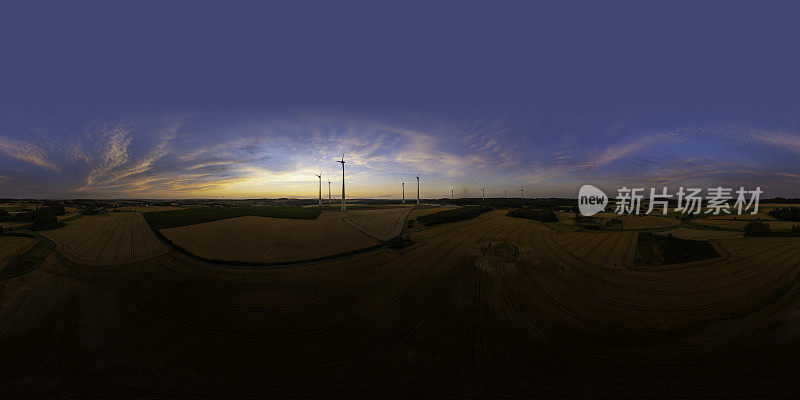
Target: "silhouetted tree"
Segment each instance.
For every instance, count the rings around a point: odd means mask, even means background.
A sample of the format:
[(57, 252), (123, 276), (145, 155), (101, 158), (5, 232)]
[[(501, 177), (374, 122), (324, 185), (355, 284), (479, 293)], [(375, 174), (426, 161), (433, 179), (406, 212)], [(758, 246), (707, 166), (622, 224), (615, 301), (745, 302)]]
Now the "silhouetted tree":
[(746, 224), (744, 229), (745, 233), (743, 234), (746, 236), (771, 236), (771, 230), (768, 222), (756, 221), (751, 221)]

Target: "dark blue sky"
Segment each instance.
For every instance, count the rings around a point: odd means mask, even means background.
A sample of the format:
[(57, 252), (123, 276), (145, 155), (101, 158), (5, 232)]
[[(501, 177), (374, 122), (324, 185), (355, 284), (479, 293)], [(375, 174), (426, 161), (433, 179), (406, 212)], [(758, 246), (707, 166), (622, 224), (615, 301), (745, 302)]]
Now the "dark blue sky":
[(75, 197), (199, 197), (312, 196), (316, 190), (314, 171), (338, 180), (336, 156), (348, 151), (353, 195), (399, 197), (399, 181), (423, 172), (423, 196), (444, 196), (454, 186), (458, 194), (474, 196), (485, 185), (492, 196), (523, 186), (533, 196), (573, 195), (581, 183), (597, 183), (600, 187), (682, 185), (763, 186), (767, 196), (800, 196), (800, 78), (798, 7), (789, 2), (560, 2), (224, 2), (193, 2), (22, 2), (0, 5), (0, 196)]

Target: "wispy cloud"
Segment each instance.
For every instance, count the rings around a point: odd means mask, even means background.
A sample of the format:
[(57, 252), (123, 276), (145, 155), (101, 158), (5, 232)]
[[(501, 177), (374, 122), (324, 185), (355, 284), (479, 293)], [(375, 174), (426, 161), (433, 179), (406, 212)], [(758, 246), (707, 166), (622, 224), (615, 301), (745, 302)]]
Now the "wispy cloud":
[(86, 156), (83, 151), (76, 152), (84, 157), (88, 163), (96, 166), (89, 170), (84, 185), (73, 190), (78, 191), (84, 191), (96, 188), (106, 188), (111, 187), (116, 183), (123, 185), (125, 179), (148, 171), (152, 168), (153, 164), (170, 153), (169, 142), (176, 137), (176, 131), (181, 125), (177, 122), (173, 121), (166, 125), (148, 133), (155, 138), (155, 143), (152, 148), (141, 154), (132, 151), (131, 147), (135, 137), (134, 131), (123, 123), (119, 123), (109, 127), (104, 127), (93, 133), (95, 143), (99, 143), (100, 151), (93, 157)]
[(44, 168), (52, 170), (59, 170), (58, 166), (49, 160), (46, 152), (41, 148), (35, 144), (5, 137), (0, 137), (0, 154), (15, 159)]
[(0, 137), (0, 175), (15, 176), (25, 173), (27, 187), (45, 186), (41, 169), (59, 172), (61, 182), (46, 181), (48, 185), (59, 185), (59, 192), (88, 196), (117, 196), (162, 197), (215, 195), (236, 196), (302, 196), (316, 193), (316, 173), (323, 172), (323, 179), (340, 180), (341, 168), (335, 161), (346, 151), (348, 180), (355, 195), (374, 196), (399, 195), (401, 179), (412, 183), (415, 173), (423, 173), (425, 191), (448, 193), (450, 186), (463, 193), (474, 193), (473, 187), (535, 185), (537, 191), (552, 187), (552, 193), (570, 189), (573, 181), (592, 179), (613, 182), (666, 184), (738, 177), (745, 179), (795, 179), (800, 173), (793, 160), (800, 151), (800, 136), (790, 130), (774, 131), (733, 124), (632, 128), (618, 123), (595, 131), (572, 133), (573, 127), (527, 125), (505, 115), (471, 115), (443, 118), (420, 115), (379, 115), (296, 112), (245, 118), (195, 115), (191, 117), (137, 116), (93, 120), (56, 131), (37, 130), (35, 142), (26, 140), (25, 132)]
[(753, 139), (762, 143), (777, 146), (796, 153), (800, 153), (800, 135), (791, 134), (783, 132), (777, 132), (764, 130), (760, 130), (749, 136)]

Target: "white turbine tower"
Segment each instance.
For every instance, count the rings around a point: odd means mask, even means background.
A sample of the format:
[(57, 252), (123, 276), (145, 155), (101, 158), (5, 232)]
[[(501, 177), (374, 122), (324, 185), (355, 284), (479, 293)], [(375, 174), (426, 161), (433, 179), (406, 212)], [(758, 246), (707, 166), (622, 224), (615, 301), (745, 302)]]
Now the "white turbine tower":
[(328, 180), (329, 192), (329, 207), (331, 204), (331, 182), (332, 181)]
[(522, 187), (520, 191), (521, 193), (521, 199), (524, 200), (524, 187)]
[(345, 188), (345, 169), (344, 152), (340, 161), (336, 161), (342, 164), (342, 182), (341, 211), (346, 211)]
[(419, 206), (420, 204), (420, 175), (418, 174), (416, 175), (417, 185), (417, 198), (416, 205)]
[(485, 202), (485, 191), (486, 187), (482, 187), (484, 188), (481, 188), (482, 192), (482, 202)]
[(402, 183), (402, 204), (405, 204), (404, 187), (404, 180)]
[(507, 189), (504, 189), (504, 197), (507, 198)]
[(451, 188), (451, 200), (454, 200), (454, 188)]
[(322, 206), (321, 195), (321, 171), (319, 174), (315, 174), (315, 176), (317, 176), (319, 180), (319, 189), (318, 206), (320, 207)]

